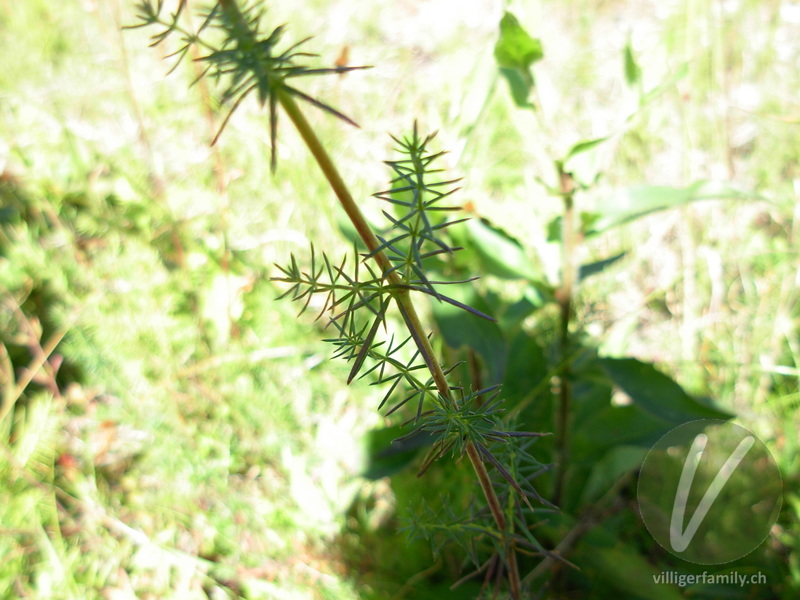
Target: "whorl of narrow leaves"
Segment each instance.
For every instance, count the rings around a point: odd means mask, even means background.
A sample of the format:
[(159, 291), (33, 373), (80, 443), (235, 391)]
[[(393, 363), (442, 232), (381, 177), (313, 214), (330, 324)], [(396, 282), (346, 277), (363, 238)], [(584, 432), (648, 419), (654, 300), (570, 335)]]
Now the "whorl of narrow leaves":
[(406, 525), (402, 528), (406, 533), (409, 540), (426, 539), (431, 543), (434, 556), (439, 556), (443, 548), (449, 543), (453, 543), (465, 550), (468, 558), (475, 566), (479, 566), (478, 540), (484, 536), (501, 540), (503, 535), (479, 522), (472, 515), (461, 513), (456, 513), (448, 499), (443, 499), (440, 510), (433, 509), (428, 502), (424, 500), (416, 510), (413, 519), (406, 519)]
[(347, 256), (343, 259), (340, 265), (333, 264), (326, 254), (322, 253), (322, 264), (318, 265), (315, 249), (311, 243), (310, 269), (302, 272), (293, 254), (290, 263), (287, 267), (276, 266), (285, 276), (272, 278), (272, 280), (292, 284), (291, 288), (279, 296), (278, 299), (291, 295), (293, 301), (305, 299), (300, 315), (308, 308), (313, 294), (325, 294), (326, 298), (323, 306), (318, 315), (317, 319), (327, 312), (332, 313), (331, 321), (342, 319), (342, 327), (346, 327), (350, 317), (357, 309), (365, 307), (377, 316), (380, 312), (374, 305), (376, 300), (388, 293), (388, 287), (383, 279), (377, 275), (369, 263), (360, 263), (356, 251), (352, 277), (345, 271)]
[(377, 236), (381, 244), (370, 256), (382, 251), (386, 252), (395, 269), (407, 284), (424, 286), (435, 297), (440, 298), (425, 274), (422, 260), (443, 252), (451, 253), (455, 249), (448, 246), (439, 235), (446, 227), (465, 220), (448, 221), (441, 219), (438, 213), (456, 211), (461, 208), (442, 205), (441, 201), (460, 189), (452, 186), (461, 179), (439, 180), (438, 174), (444, 170), (432, 168), (432, 163), (445, 152), (430, 153), (427, 146), (436, 134), (431, 134), (423, 139), (419, 137), (415, 121), (412, 135), (402, 140), (392, 136), (404, 158), (393, 161), (385, 161), (392, 169), (395, 176), (391, 182), (391, 188), (374, 195), (396, 206), (397, 217), (384, 210), (384, 215), (393, 225), (386, 236)]
[(354, 362), (347, 383), (356, 377), (367, 358), (374, 364), (361, 375), (362, 378), (372, 373), (377, 377), (372, 385), (390, 384), (377, 409), (382, 409), (398, 389), (405, 390), (403, 398), (393, 402), (385, 416), (389, 416), (411, 401), (417, 400), (417, 416), (421, 415), (424, 400), (436, 398), (437, 391), (433, 378), (419, 379), (427, 373), (427, 366), (419, 358), (419, 352), (415, 351), (411, 357), (404, 360), (400, 352), (412, 338), (408, 337), (398, 344), (392, 336), (388, 341), (375, 342), (375, 332), (382, 321), (382, 316), (377, 316), (371, 328), (367, 332), (367, 324), (359, 329), (353, 318), (347, 332), (335, 320), (333, 323), (339, 331), (339, 337), (323, 340), (338, 346), (335, 356)]
[[(401, 441), (425, 433), (435, 436), (437, 439), (420, 469), (420, 474), (424, 473), (432, 463), (450, 452), (455, 455), (463, 455), (469, 442), (474, 444), (484, 460), (494, 465), (498, 471), (520, 494), (525, 499), (526, 495), (513, 478), (488, 449), (495, 442), (507, 443), (511, 438), (522, 438), (539, 437), (545, 434), (499, 430), (498, 426), (502, 400), (497, 399), (499, 392), (499, 385), (465, 394), (464, 389), (454, 388), (461, 394), (461, 401), (453, 402), (439, 396), (434, 403), (432, 409), (421, 414), (416, 429), (396, 441)], [(482, 397), (491, 394), (488, 400)]]
[(311, 68), (297, 61), (317, 55), (298, 51), (299, 47), (311, 38), (305, 39), (281, 51), (278, 47), (285, 27), (280, 25), (267, 34), (260, 26), (264, 11), (257, 8), (257, 3), (232, 0), (220, 0), (208, 8), (201, 10), (202, 22), (196, 33), (180, 25), (186, 3), (181, 1), (175, 13), (162, 17), (164, 0), (140, 0), (136, 6), (136, 12), (139, 22), (129, 28), (159, 25), (164, 28), (152, 36), (152, 46), (159, 45), (173, 34), (180, 35), (182, 45), (168, 56), (178, 58), (171, 71), (175, 69), (194, 44), (206, 54), (197, 59), (207, 64), (202, 76), (209, 75), (223, 82), (222, 103), (229, 103), (231, 107), (212, 143), (216, 142), (230, 118), (246, 97), (256, 92), (261, 106), (269, 104), (271, 151), (271, 169), (275, 171), (277, 160), (278, 93), (284, 92), (315, 106), (352, 125), (358, 126), (353, 120), (330, 106), (289, 85), (287, 80), (294, 77), (345, 72), (369, 67)]
[(413, 392), (394, 405), (386, 414), (390, 414), (414, 398), (419, 400), (419, 412), (425, 395), (436, 396), (436, 388), (431, 379), (421, 380), (414, 373), (427, 367), (419, 359), (419, 350), (415, 351), (409, 360), (402, 360), (400, 350), (407, 345), (411, 336), (397, 344), (392, 336), (388, 342), (377, 340), (393, 290), (382, 277), (377, 276), (369, 262), (361, 262), (357, 252), (351, 275), (346, 269), (346, 258), (337, 266), (323, 253), (320, 262), (312, 244), (311, 248), (310, 269), (303, 271), (292, 254), (290, 265), (276, 267), (284, 274), (271, 280), (292, 284), (279, 298), (291, 296), (292, 300), (304, 302), (300, 314), (307, 309), (314, 294), (322, 294), (325, 299), (317, 318), (328, 315), (329, 323), (337, 331), (337, 337), (323, 340), (337, 346), (333, 356), (354, 362), (347, 383), (358, 376), (368, 357), (372, 364), (360, 377), (373, 373), (377, 375), (374, 385), (389, 384), (389, 388), (379, 407), (383, 407), (402, 381)]
[(415, 373), (427, 366), (420, 358), (418, 346), (409, 360), (403, 360), (398, 352), (413, 338), (408, 337), (398, 344), (393, 338), (381, 341), (379, 333), (386, 329), (385, 316), (393, 298), (399, 293), (418, 292), (448, 303), (486, 319), (493, 320), (479, 311), (437, 291), (433, 285), (455, 283), (428, 280), (423, 270), (423, 259), (441, 252), (451, 252), (458, 249), (449, 247), (438, 234), (448, 226), (459, 221), (437, 221), (437, 213), (458, 208), (440, 205), (440, 201), (457, 190), (451, 186), (458, 180), (439, 181), (437, 175), (441, 170), (431, 168), (431, 163), (444, 153), (430, 153), (427, 147), (433, 135), (420, 139), (415, 122), (413, 135), (401, 141), (394, 137), (404, 158), (387, 162), (395, 174), (391, 189), (375, 195), (399, 207), (401, 215), (396, 217), (384, 211), (390, 225), (384, 237), (377, 237), (393, 264), (391, 269), (401, 275), (402, 284), (390, 284), (386, 273), (377, 273), (372, 260), (375, 252), (359, 256), (356, 249), (352, 270), (346, 268), (346, 257), (337, 266), (323, 252), (321, 262), (311, 245), (310, 269), (302, 271), (293, 255), (289, 266), (277, 266), (283, 275), (272, 279), (292, 286), (279, 297), (291, 296), (292, 300), (303, 301), (302, 314), (310, 304), (313, 294), (322, 294), (325, 298), (317, 319), (326, 314), (339, 336), (326, 340), (336, 346), (335, 356), (353, 363), (347, 383), (358, 377), (365, 365), (370, 365), (361, 377), (373, 372), (378, 378), (372, 385), (390, 384), (379, 408), (383, 407), (403, 382), (406, 396), (393, 403), (387, 414), (391, 414), (409, 402), (417, 401), (417, 418), (421, 413), (425, 398), (436, 402), (438, 395), (433, 378), (419, 379)]
[(496, 470), (493, 474), (493, 479), (496, 484), (503, 485), (501, 479), (507, 481), (507, 474), (518, 484), (522, 494), (551, 509), (557, 509), (554, 505), (541, 496), (536, 490), (532, 483), (534, 479), (550, 471), (552, 466), (539, 462), (528, 450), (536, 442), (536, 438), (551, 434), (540, 434), (532, 435), (525, 432), (524, 437), (529, 438), (513, 444), (508, 443), (495, 446), (494, 457), (500, 464), (507, 466), (502, 470)]
[[(478, 569), (464, 577), (451, 588), (456, 588), (459, 584), (476, 575), (487, 570), (486, 581), (492, 580), (498, 569), (502, 569), (502, 560), (498, 561), (506, 556), (508, 549), (504, 543), (504, 533), (497, 530), (495, 524), (485, 510), (476, 505), (470, 505), (465, 511), (460, 507), (460, 501), (452, 501), (448, 498), (442, 498), (438, 509), (431, 506), (424, 498), (413, 511), (413, 518), (403, 518), (404, 525), (401, 529), (411, 541), (422, 539), (430, 541), (434, 556), (438, 556), (448, 544), (454, 544), (466, 552), (466, 558)], [(511, 536), (516, 546), (526, 548), (529, 553), (550, 554), (532, 534), (528, 527), (521, 521), (518, 533)], [(488, 546), (492, 557), (481, 566), (479, 557)]]

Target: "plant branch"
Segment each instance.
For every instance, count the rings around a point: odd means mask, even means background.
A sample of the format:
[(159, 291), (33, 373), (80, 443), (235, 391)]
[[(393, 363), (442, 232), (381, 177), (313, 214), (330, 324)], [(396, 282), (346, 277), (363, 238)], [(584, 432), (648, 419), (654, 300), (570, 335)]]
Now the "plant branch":
[[(405, 323), (417, 346), (424, 361), (429, 369), (440, 394), (455, 406), (455, 400), (452, 395), (443, 370), (436, 357), (411, 299), (409, 291), (380, 246), (381, 245), (358, 207), (335, 166), (302, 112), (290, 94), (278, 86), (276, 93), (279, 102), (296, 127), (307, 147), (314, 157), (356, 230), (392, 287), (392, 292)], [(507, 556), (512, 597), (516, 600), (520, 598), (520, 581), (514, 544), (509, 538), (506, 519), (486, 468), (473, 442), (466, 444), (466, 452), (474, 469), (496, 524), (505, 537), (508, 550)]]

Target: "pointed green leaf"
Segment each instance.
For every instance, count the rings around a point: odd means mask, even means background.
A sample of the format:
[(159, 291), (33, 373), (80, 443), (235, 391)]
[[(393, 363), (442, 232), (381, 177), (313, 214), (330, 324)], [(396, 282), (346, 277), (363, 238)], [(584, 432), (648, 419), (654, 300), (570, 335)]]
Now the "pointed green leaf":
[(573, 400), (573, 432), (571, 444), (571, 453), (576, 464), (586, 463), (587, 472), (593, 468), (598, 459), (609, 449), (623, 445), (642, 447), (649, 447), (673, 426), (667, 421), (649, 414), (636, 405), (616, 406), (612, 404), (613, 383), (602, 367), (601, 361), (591, 354), (587, 360), (573, 365), (572, 373), (575, 378), (571, 389)]
[(562, 237), (562, 229), (563, 217), (559, 215), (552, 220), (547, 224), (547, 228), (546, 239), (549, 243), (557, 242), (561, 241)]
[(616, 359), (612, 358), (603, 358), (598, 361), (601, 367), (616, 385), (630, 397), (634, 404), (653, 416), (675, 425), (698, 419), (730, 419), (733, 415), (714, 407), (704, 404), (687, 394), (679, 384), (665, 374), (660, 372), (651, 364), (645, 363), (633, 358)]
[(622, 477), (627, 473), (640, 467), (649, 450), (645, 447), (623, 445), (612, 448), (599, 459), (595, 458), (595, 464), (591, 467), (591, 472), (583, 487), (581, 503), (586, 504), (593, 503), (601, 497)]
[(382, 305), (382, 310), (376, 317), (370, 330), (364, 340), (352, 367), (347, 380), (347, 384), (349, 385), (359, 372), (372, 346), (375, 336), (384, 317), (383, 312), (384, 309)]
[(614, 406), (610, 403), (598, 411), (595, 411), (588, 420), (575, 427), (571, 452), (575, 462), (588, 461), (593, 464), (605, 451), (620, 445), (635, 446), (649, 448), (674, 426), (663, 419), (654, 416), (637, 406)]
[(737, 190), (722, 182), (698, 181), (685, 188), (640, 185), (621, 190), (614, 197), (607, 200), (597, 208), (598, 217), (586, 231), (586, 235), (597, 234), (655, 212), (681, 206), (696, 201), (710, 199), (749, 199), (764, 200), (764, 198), (754, 193)]
[(629, 86), (634, 86), (641, 80), (641, 70), (635, 58), (630, 38), (629, 36), (624, 49), (624, 67), (625, 79)]
[(524, 291), (521, 297), (516, 301), (508, 305), (504, 305), (499, 301), (502, 311), (499, 315), (499, 321), (503, 330), (509, 331), (518, 328), (526, 318), (541, 308), (549, 301), (553, 300), (553, 290), (542, 286), (531, 284)]
[(517, 70), (501, 68), (500, 72), (507, 82), (515, 104), (520, 108), (534, 108), (534, 105), (529, 101), (530, 91), (534, 85), (532, 75), (528, 72)]
[(578, 275), (580, 282), (593, 275), (601, 272), (605, 269), (619, 260), (626, 256), (627, 252), (622, 252), (618, 254), (608, 258), (585, 265), (582, 265), (579, 269), (579, 273)]
[(583, 141), (577, 143), (571, 147), (563, 161), (565, 163), (569, 159), (577, 155), (592, 149), (609, 139), (609, 136)]
[(517, 106), (524, 108), (533, 106), (528, 100), (530, 92), (534, 85), (534, 79), (530, 69), (532, 64), (544, 57), (541, 41), (530, 36), (512, 13), (506, 11), (500, 23), (500, 36), (494, 50), (495, 58), (502, 74), (507, 80), (514, 100)]

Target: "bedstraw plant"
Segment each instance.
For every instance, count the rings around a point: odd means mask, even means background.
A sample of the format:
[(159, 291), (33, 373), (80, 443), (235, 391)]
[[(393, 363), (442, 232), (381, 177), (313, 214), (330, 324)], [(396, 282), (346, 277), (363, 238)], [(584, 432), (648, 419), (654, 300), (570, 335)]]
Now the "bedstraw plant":
[[(560, 156), (552, 152), (551, 174), (537, 178), (564, 210), (547, 228), (548, 242), (560, 244), (559, 280), (546, 277), (528, 248), (485, 218), (462, 218), (451, 198), (460, 184), (439, 168), (443, 152), (435, 150), (435, 134), (423, 134), (415, 121), (411, 133), (394, 137), (396, 156), (386, 161), (391, 177), (389, 188), (374, 195), (386, 220), (381, 229), (368, 222), (304, 112), (311, 106), (354, 126), (349, 116), (296, 87), (300, 78), (364, 69), (350, 66), (308, 67), (307, 39), (287, 47), (281, 42), (285, 26), (269, 27), (257, 1), (219, 0), (200, 9), (198, 21), (188, 17), (188, 0), (181, 0), (174, 13), (164, 10), (164, 0), (139, 0), (137, 26), (154, 28), (153, 45), (168, 44), (173, 69), (188, 55), (202, 67), (200, 76), (217, 81), (227, 113), (215, 137), (216, 142), (231, 116), (249, 96), (268, 110), (272, 172), (278, 167), (277, 141), (279, 117), (289, 118), (356, 231), (351, 254), (335, 258), (311, 244), (306, 261), (292, 255), (273, 278), (286, 297), (301, 304), (300, 314), (313, 306), (336, 356), (350, 363), (348, 383), (364, 378), (383, 389), (378, 409), (403, 423), (392, 444), (374, 455), (376, 463), (393, 454), (409, 464), (416, 456), (407, 449), (426, 448), (418, 469), (420, 475), (449, 460), (467, 458), (480, 491), (470, 502), (452, 502), (431, 492), (406, 526), (410, 538), (428, 538), (436, 551), (453, 542), (474, 569), (457, 583), (480, 575), (484, 589), (516, 599), (583, 592), (609, 594), (636, 588), (646, 597), (680, 598), (678, 590), (652, 584), (653, 570), (675, 566), (648, 541), (624, 533), (640, 525), (630, 499), (635, 472), (649, 447), (671, 428), (691, 420), (731, 418), (711, 402), (694, 398), (654, 366), (630, 357), (603, 358), (575, 315), (581, 283), (625, 257), (626, 248), (591, 264), (577, 264), (581, 243), (644, 215), (710, 197), (743, 197), (734, 190), (699, 182), (685, 188), (639, 186), (619, 191), (618, 200), (587, 210), (580, 197), (596, 184), (573, 173), (574, 157), (604, 145), (611, 136), (576, 142)], [(544, 120), (531, 68), (543, 57), (542, 43), (529, 35), (512, 14), (504, 14), (494, 58), (519, 111), (533, 111), (541, 126)], [(627, 47), (624, 72), (630, 86), (639, 91), (642, 109), (682, 74), (645, 94), (632, 48)], [(477, 274), (514, 281), (522, 296), (511, 299), (475, 282)], [(611, 402), (616, 390), (626, 392), (625, 404)], [(436, 332), (422, 320), (430, 306)], [(546, 126), (536, 133), (547, 141)]]
[[(544, 434), (506, 430), (501, 419), (503, 408), (497, 385), (480, 390), (448, 377), (456, 365), (443, 365), (434, 350), (420, 315), (420, 300), (426, 297), (455, 306), (482, 319), (492, 318), (442, 293), (443, 284), (469, 283), (431, 280), (425, 263), (438, 255), (458, 251), (444, 240), (443, 231), (462, 220), (445, 217), (458, 208), (446, 204), (458, 181), (443, 178), (435, 162), (443, 153), (430, 150), (434, 135), (420, 136), (415, 122), (412, 135), (395, 139), (400, 158), (386, 162), (394, 174), (390, 189), (375, 195), (394, 209), (383, 211), (389, 226), (378, 232), (368, 223), (300, 106), (316, 107), (350, 124), (356, 123), (333, 107), (298, 90), (292, 83), (299, 77), (339, 73), (366, 67), (309, 68), (302, 62), (313, 55), (301, 50), (307, 39), (287, 48), (281, 48), (282, 26), (264, 30), (264, 13), (256, 3), (222, 0), (201, 11), (201, 24), (194, 30), (183, 17), (188, 2), (182, 1), (174, 13), (164, 11), (164, 0), (139, 2), (137, 27), (148, 26), (160, 29), (152, 37), (154, 46), (176, 37), (181, 45), (169, 55), (179, 63), (194, 45), (203, 53), (198, 60), (207, 67), (202, 75), (222, 82), (221, 102), (231, 107), (214, 141), (218, 138), (230, 117), (247, 97), (253, 95), (269, 110), (272, 172), (277, 166), (278, 119), (281, 112), (292, 121), (361, 239), (348, 266), (346, 257), (338, 262), (310, 247), (310, 266), (303, 269), (293, 255), (276, 280), (290, 285), (285, 295), (302, 302), (304, 311), (315, 293), (325, 296), (324, 306), (317, 318), (325, 317), (334, 333), (335, 355), (353, 363), (348, 380), (371, 374), (388, 389), (380, 406), (390, 415), (410, 403), (416, 406), (407, 424), (414, 428), (398, 442), (420, 436), (431, 436), (431, 448), (420, 469), (420, 475), (438, 458), (467, 456), (474, 471), (493, 525), (474, 523), (471, 534), (484, 536), (491, 543), (495, 555), (493, 575), (503, 574), (512, 599), (523, 598), (517, 556), (518, 552), (548, 554), (531, 532), (521, 510), (543, 500), (528, 481), (515, 475), (522, 460), (535, 461), (522, 447), (515, 451), (516, 465), (503, 465), (495, 448)], [(401, 340), (388, 333), (387, 312), (397, 309), (408, 334)], [(516, 495), (503, 492), (489, 474), (494, 468)]]

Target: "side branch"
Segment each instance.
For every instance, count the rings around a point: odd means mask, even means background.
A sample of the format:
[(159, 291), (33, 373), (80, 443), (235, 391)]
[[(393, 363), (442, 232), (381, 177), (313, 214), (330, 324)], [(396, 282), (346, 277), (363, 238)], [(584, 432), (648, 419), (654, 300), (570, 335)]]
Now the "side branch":
[[(409, 291), (382, 250), (381, 245), (358, 207), (335, 166), (305, 117), (290, 94), (279, 87), (276, 91), (278, 100), (295, 126), (320, 167), (356, 230), (391, 285), (396, 288), (393, 294), (405, 322), (433, 378), (439, 393), (455, 406), (455, 401), (448, 386), (445, 375), (435, 355), (410, 297)], [(506, 539), (510, 586), (512, 597), (517, 600), (521, 597), (519, 573), (513, 541), (509, 541), (508, 526), (499, 501), (485, 466), (474, 444), (470, 441), (465, 449), (475, 471), (497, 526)]]

